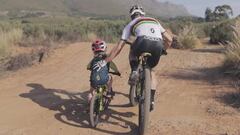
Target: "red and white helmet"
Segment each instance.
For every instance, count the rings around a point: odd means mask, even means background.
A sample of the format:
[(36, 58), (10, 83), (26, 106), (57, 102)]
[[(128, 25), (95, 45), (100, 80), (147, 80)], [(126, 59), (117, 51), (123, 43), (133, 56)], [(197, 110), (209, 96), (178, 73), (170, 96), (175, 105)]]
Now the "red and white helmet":
[(102, 40), (96, 40), (96, 41), (92, 43), (92, 51), (95, 52), (104, 52), (105, 51), (107, 47), (106, 43)]

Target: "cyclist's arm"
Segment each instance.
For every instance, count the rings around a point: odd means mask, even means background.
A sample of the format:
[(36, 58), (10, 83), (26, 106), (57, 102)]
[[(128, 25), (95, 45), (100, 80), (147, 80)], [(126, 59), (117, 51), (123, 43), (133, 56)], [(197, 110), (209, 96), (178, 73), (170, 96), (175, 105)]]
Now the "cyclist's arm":
[(163, 33), (162, 34), (165, 44), (164, 42), (164, 47), (166, 51), (169, 47), (170, 47), (172, 43), (172, 39), (173, 37), (166, 31)]
[(116, 46), (112, 49), (109, 55), (105, 60), (107, 61), (105, 62), (109, 62), (113, 60), (121, 51), (125, 44), (125, 41), (124, 40), (120, 40)]
[(132, 23), (130, 23), (126, 26), (125, 26), (124, 30), (123, 30), (121, 39), (118, 43), (111, 51), (109, 56), (105, 59), (107, 63), (108, 62), (109, 62), (113, 60), (121, 51), (125, 44), (127, 40), (130, 36), (131, 32), (130, 32), (132, 25)]
[(159, 27), (162, 34), (163, 39), (164, 43), (164, 49), (166, 50), (170, 47), (172, 43), (172, 39), (173, 37), (168, 33), (166, 29), (165, 30), (159, 22)]
[(92, 60), (88, 63), (87, 68), (87, 70), (90, 70), (91, 72), (92, 68), (91, 70), (92, 66)]

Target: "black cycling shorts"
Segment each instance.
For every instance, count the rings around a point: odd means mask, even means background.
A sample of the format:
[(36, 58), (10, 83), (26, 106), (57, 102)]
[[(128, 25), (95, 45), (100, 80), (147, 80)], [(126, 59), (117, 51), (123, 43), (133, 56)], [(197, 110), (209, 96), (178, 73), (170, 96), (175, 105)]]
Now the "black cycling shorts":
[[(131, 50), (134, 56), (137, 56), (137, 59), (142, 53), (146, 52), (151, 53), (152, 56), (148, 58), (147, 64), (152, 68), (156, 66), (158, 63), (162, 54), (164, 47), (161, 39), (157, 38), (153, 38), (144, 36), (141, 36), (136, 39), (134, 43), (131, 47)], [(136, 67), (138, 65), (133, 65), (130, 60), (130, 63), (133, 70), (134, 68), (132, 66)], [(132, 62), (135, 63), (137, 62)]]

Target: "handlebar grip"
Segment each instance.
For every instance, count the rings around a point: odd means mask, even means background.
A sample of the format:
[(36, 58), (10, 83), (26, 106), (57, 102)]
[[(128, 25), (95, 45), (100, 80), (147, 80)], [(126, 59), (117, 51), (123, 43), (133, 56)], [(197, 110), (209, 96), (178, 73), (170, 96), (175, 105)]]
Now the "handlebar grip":
[(126, 45), (127, 44), (131, 45), (134, 44), (128, 41), (125, 41)]
[(108, 73), (119, 76), (121, 76), (121, 73), (111, 72)]

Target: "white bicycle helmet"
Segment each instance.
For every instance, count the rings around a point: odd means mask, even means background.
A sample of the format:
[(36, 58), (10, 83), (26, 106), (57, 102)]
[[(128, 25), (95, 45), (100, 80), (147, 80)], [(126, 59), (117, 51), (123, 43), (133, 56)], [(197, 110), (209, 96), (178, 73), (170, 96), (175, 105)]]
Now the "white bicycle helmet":
[(140, 6), (139, 5), (135, 5), (131, 7), (130, 12), (129, 12), (131, 17), (138, 13), (141, 15), (145, 15), (144, 9)]

